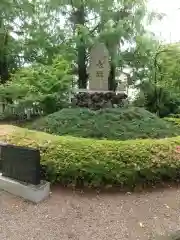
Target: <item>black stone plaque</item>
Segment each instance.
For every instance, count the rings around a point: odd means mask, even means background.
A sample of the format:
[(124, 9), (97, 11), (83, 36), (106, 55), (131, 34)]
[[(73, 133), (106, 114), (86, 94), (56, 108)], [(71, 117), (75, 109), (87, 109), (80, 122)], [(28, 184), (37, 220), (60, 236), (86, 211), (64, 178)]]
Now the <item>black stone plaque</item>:
[(0, 173), (2, 169), (2, 165), (1, 152), (1, 147), (8, 144), (5, 143), (3, 142), (0, 142)]
[(31, 184), (36, 185), (40, 184), (40, 154), (39, 150), (28, 148), (11, 145), (7, 144), (7, 145), (0, 144), (0, 151), (1, 157), (0, 155), (1, 161), (1, 167), (2, 175), (19, 181)]

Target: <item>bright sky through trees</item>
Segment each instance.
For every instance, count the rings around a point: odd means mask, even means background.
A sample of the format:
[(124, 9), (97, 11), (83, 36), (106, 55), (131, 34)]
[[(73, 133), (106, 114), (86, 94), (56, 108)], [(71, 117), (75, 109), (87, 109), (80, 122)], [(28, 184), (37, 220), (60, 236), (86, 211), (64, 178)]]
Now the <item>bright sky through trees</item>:
[(160, 12), (162, 12), (166, 14), (166, 17), (160, 22), (154, 22), (154, 23), (151, 28), (152, 31), (154, 32), (164, 40), (167, 42), (179, 42), (180, 40), (180, 0), (170, 0), (172, 1), (166, 0), (149, 0), (149, 4), (148, 5), (149, 9), (154, 10)]

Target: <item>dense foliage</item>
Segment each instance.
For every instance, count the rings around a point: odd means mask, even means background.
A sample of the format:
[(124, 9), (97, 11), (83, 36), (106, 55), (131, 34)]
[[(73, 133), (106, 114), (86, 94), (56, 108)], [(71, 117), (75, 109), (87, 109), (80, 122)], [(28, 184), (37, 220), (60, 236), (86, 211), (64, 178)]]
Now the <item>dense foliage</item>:
[(138, 90), (138, 93), (134, 102), (135, 106), (140, 106), (145, 108), (149, 111), (156, 113), (161, 117), (167, 116), (167, 115), (175, 113), (179, 113), (180, 109), (180, 90), (179, 92), (180, 83), (179, 79), (180, 79), (179, 65), (180, 61), (180, 47), (178, 43), (174, 44), (165, 44), (156, 49), (153, 54), (149, 57), (150, 63), (149, 67), (146, 68), (149, 73), (148, 77), (144, 77), (136, 86)]
[(167, 121), (173, 123), (173, 124), (178, 126), (179, 128), (180, 126), (180, 117), (174, 118), (176, 117), (169, 117), (164, 119)]
[[(51, 113), (57, 111), (68, 104), (70, 87), (72, 80), (71, 69), (69, 63), (60, 56), (54, 59), (51, 65), (35, 64), (31, 66), (18, 70), (15, 74), (12, 75), (11, 80), (7, 81), (4, 85), (0, 85), (0, 91), (1, 101), (9, 103), (9, 104), (5, 110), (3, 116), (6, 120), (10, 116), (12, 119), (20, 117), (24, 109), (33, 108), (37, 108), (41, 110), (45, 114)], [(13, 108), (14, 112), (11, 112), (11, 108)]]
[(102, 141), (69, 137), (61, 137), (19, 128), (11, 126), (0, 126), (3, 130), (0, 136), (0, 140), (19, 145), (38, 148), (41, 152), (41, 164), (46, 173), (46, 178), (52, 182), (59, 182), (65, 185), (81, 185), (93, 187), (114, 186), (127, 187), (132, 188), (140, 184), (140, 185), (160, 183), (163, 181), (171, 181), (180, 180), (179, 170), (180, 166), (179, 153), (175, 151), (177, 150), (177, 145), (180, 145), (180, 137), (157, 140), (144, 140), (112, 141), (102, 140)]
[[(40, 63), (44, 65), (50, 65), (56, 55), (62, 55), (68, 61), (72, 62), (73, 74), (77, 76), (77, 83), (79, 87), (83, 88), (87, 87), (88, 76), (87, 69), (89, 58), (89, 50), (95, 42), (100, 41), (104, 42), (109, 50), (111, 70), (109, 78), (110, 88), (114, 90), (116, 78), (121, 71), (126, 67), (130, 68), (132, 74), (128, 75), (132, 82), (135, 76), (139, 79), (146, 75), (147, 77), (146, 69), (149, 64), (149, 56), (153, 53), (157, 46), (157, 41), (145, 27), (144, 21), (146, 18), (146, 25), (150, 23), (154, 18), (162, 18), (160, 14), (147, 12), (146, 1), (140, 0), (97, 1), (92, 0), (88, 1), (81, 1), (77, 0), (69, 1), (45, 0), (36, 1), (20, 0), (12, 3), (12, 0), (2, 1), (0, 4), (0, 11), (4, 18), (0, 20), (0, 31), (1, 29), (0, 39), (4, 50), (0, 52), (1, 61), (0, 62), (0, 68), (5, 70), (0, 74), (3, 83), (7, 81), (12, 71), (8, 67), (12, 61), (15, 66), (21, 67), (26, 63), (30, 64), (35, 63)], [(13, 71), (17, 68), (13, 66)], [(6, 72), (6, 78), (3, 77)]]
[[(81, 1), (77, 0), (69, 1), (45, 0), (35, 1), (22, 0), (16, 1), (9, 0), (0, 2), (0, 12), (3, 17), (0, 21), (0, 41), (1, 45), (0, 56), (0, 75), (1, 83), (6, 83), (9, 79), (13, 81), (11, 85), (9, 81), (7, 89), (3, 89), (0, 93), (0, 97), (4, 103), (4, 93), (8, 93), (8, 99), (5, 95), (5, 100), (16, 100), (15, 95), (19, 99), (19, 95), (26, 94), (26, 101), (30, 105), (29, 100), (34, 92), (38, 93), (36, 98), (44, 98), (47, 103), (45, 93), (50, 98), (51, 104), (48, 103), (46, 112), (52, 112), (58, 109), (57, 104), (52, 108), (52, 104), (57, 101), (54, 96), (55, 86), (60, 86), (58, 93), (56, 88), (56, 95), (67, 96), (67, 85), (64, 86), (64, 77), (67, 71), (60, 71), (63, 76), (60, 83), (59, 75), (59, 71), (55, 71), (53, 64), (56, 57), (60, 58), (59, 67), (65, 61), (71, 72), (67, 73), (74, 76), (70, 79), (71, 87), (87, 88), (88, 83), (88, 78), (89, 50), (95, 42), (100, 41), (105, 43), (109, 51), (110, 56), (109, 60), (111, 69), (109, 77), (109, 90), (115, 90), (121, 73), (125, 74), (128, 82), (127, 88), (136, 86), (142, 92), (141, 85), (146, 81), (151, 83), (155, 81), (155, 68), (158, 73), (156, 77), (158, 82), (158, 89), (170, 90), (170, 95), (178, 94), (179, 74), (178, 68), (179, 60), (179, 44), (159, 46), (159, 42), (153, 34), (147, 30), (147, 26), (155, 19), (161, 19), (163, 15), (155, 13), (149, 12), (146, 7), (146, 1), (142, 0), (125, 0), (111, 1), (107, 0), (103, 1)], [(164, 97), (160, 99), (157, 93), (153, 95), (155, 105), (152, 101), (152, 97), (151, 86), (145, 92), (147, 102), (141, 98), (142, 105), (148, 110), (163, 116), (175, 112), (176, 100), (173, 96)], [(11, 77), (18, 69), (21, 70)], [(154, 66), (156, 56), (157, 66)], [(32, 77), (32, 81), (28, 80)], [(24, 67), (28, 64), (29, 67)]]
[(156, 85), (150, 81), (145, 81), (140, 84), (140, 90), (135, 99), (133, 103), (134, 105), (139, 107), (143, 107), (147, 110), (153, 113), (155, 113), (160, 117), (164, 117), (169, 115), (170, 114), (175, 114), (179, 112), (180, 110), (180, 99), (175, 93), (170, 91), (166, 88), (164, 86)]
[(179, 97), (180, 95), (180, 73), (179, 69), (180, 61), (180, 44), (178, 43), (174, 43), (176, 44), (169, 44), (162, 47), (161, 48), (157, 53), (157, 79), (158, 84), (160, 85), (169, 91), (174, 93), (175, 94)]
[(74, 108), (76, 109), (64, 109), (58, 112), (54, 113), (34, 122), (28, 127), (38, 130), (50, 133), (61, 135), (69, 135), (73, 136), (89, 138), (106, 139), (116, 139), (122, 140), (142, 138), (162, 138), (170, 136), (175, 136), (180, 134), (180, 130), (173, 126), (173, 124), (168, 123), (162, 119), (159, 118), (155, 115), (143, 109), (139, 108), (105, 109), (95, 111), (84, 109)]

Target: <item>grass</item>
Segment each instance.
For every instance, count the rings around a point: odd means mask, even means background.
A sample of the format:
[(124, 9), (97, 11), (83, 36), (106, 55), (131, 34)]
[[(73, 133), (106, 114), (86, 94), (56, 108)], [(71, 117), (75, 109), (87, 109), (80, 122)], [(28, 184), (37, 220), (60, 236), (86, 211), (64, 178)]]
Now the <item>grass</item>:
[(42, 131), (53, 134), (62, 135), (69, 135), (77, 137), (90, 138), (100, 139), (119, 140), (137, 139), (139, 138), (143, 139), (152, 138), (162, 138), (171, 137), (175, 136), (180, 135), (180, 129), (172, 123), (159, 118), (155, 115), (143, 109), (139, 108), (135, 108), (131, 108), (113, 109), (105, 109), (97, 111), (94, 111), (86, 109), (64, 109), (60, 111), (42, 118), (28, 125), (28, 128)]

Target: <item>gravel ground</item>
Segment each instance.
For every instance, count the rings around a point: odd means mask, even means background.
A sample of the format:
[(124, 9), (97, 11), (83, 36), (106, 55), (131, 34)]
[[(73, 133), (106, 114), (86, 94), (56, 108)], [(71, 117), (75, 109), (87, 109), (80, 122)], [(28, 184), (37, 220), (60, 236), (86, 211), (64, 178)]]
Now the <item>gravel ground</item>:
[(34, 239), (41, 240), (114, 240), (133, 240), (137, 239), (142, 240), (152, 239), (152, 234), (163, 234), (169, 232), (178, 230), (180, 227), (180, 190), (174, 188), (172, 189), (161, 190), (151, 193), (121, 194), (103, 193), (99, 194), (91, 193), (82, 193), (70, 191), (62, 189), (54, 189), (50, 198), (44, 202), (37, 205), (32, 204), (10, 195), (4, 192), (0, 192), (0, 240), (30, 240)]

